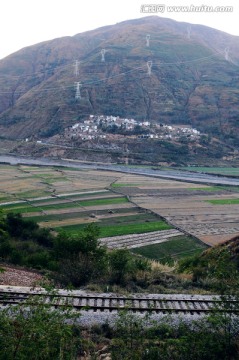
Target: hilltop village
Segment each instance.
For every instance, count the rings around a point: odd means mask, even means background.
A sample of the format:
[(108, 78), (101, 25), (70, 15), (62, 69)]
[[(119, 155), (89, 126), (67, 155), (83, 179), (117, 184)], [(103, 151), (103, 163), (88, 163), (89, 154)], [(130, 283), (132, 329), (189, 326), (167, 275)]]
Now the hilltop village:
[(154, 139), (180, 140), (180, 138), (185, 137), (191, 140), (199, 139), (202, 134), (197, 130), (188, 125), (176, 125), (154, 124), (149, 121), (136, 121), (135, 119), (121, 118), (118, 116), (94, 115), (90, 115), (89, 118), (80, 123), (76, 123), (71, 126), (66, 128), (61, 136), (66, 139), (73, 140), (92, 140), (101, 138), (106, 139), (112, 139), (112, 136), (118, 139), (126, 136), (131, 138)]

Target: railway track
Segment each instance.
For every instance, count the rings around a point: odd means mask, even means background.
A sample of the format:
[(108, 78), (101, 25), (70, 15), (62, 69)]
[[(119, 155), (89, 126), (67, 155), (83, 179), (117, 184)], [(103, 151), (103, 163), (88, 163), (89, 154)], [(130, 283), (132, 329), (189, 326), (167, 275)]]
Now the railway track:
[[(135, 295), (129, 296), (120, 296), (108, 293), (100, 294), (77, 293), (77, 291), (68, 293), (65, 291), (60, 291), (60, 293), (52, 294), (47, 293), (42, 290), (34, 291), (28, 291), (9, 289), (0, 289), (0, 307), (19, 304), (34, 305), (44, 304), (56, 308), (71, 308), (75, 310), (79, 310), (94, 312), (116, 312), (124, 309), (136, 313), (144, 313), (148, 312), (156, 314), (179, 314), (204, 315), (210, 313), (216, 308), (220, 311), (223, 311), (221, 299), (208, 296), (174, 295), (144, 295), (139, 296)], [(239, 302), (234, 301), (233, 307), (228, 306), (226, 311), (239, 314)]]

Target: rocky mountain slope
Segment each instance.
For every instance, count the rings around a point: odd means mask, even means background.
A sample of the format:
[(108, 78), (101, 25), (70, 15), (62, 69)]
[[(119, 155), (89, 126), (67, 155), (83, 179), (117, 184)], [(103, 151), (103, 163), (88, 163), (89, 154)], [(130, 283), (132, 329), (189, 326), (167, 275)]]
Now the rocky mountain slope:
[[(0, 61), (0, 135), (7, 138), (48, 137), (61, 132), (66, 127), (74, 124), (90, 114), (103, 114), (149, 120), (155, 122), (173, 124), (189, 124), (203, 132), (208, 133), (234, 146), (239, 144), (238, 120), (239, 116), (239, 91), (238, 86), (239, 72), (239, 38), (205, 26), (182, 23), (156, 16), (150, 16), (141, 19), (131, 20), (68, 37), (56, 39), (25, 48)], [(78, 99), (75, 98), (77, 81), (78, 83)]]

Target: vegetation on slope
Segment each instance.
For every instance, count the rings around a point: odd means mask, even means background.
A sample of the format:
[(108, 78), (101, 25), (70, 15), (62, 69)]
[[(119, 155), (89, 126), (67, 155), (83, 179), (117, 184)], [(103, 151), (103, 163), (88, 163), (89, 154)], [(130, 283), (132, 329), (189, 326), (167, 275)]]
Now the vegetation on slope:
[[(158, 266), (155, 270), (150, 269), (150, 263), (141, 258), (133, 257), (128, 250), (115, 250), (110, 253), (98, 243), (98, 228), (92, 224), (87, 227), (80, 236), (74, 237), (66, 233), (53, 234), (48, 230), (40, 228), (34, 221), (24, 219), (18, 214), (10, 214), (0, 218), (0, 257), (4, 260), (29, 266), (54, 270), (54, 279), (60, 284), (78, 286), (89, 284), (93, 288), (103, 283), (109, 289), (114, 284), (131, 291), (146, 289), (151, 292), (174, 289), (195, 290), (205, 289), (222, 294), (223, 305), (229, 312), (217, 311), (205, 319), (194, 321), (193, 326), (188, 322), (180, 321), (176, 324), (170, 317), (157, 323), (150, 316), (138, 317), (125, 311), (120, 314), (113, 329), (108, 323), (95, 326), (90, 329), (84, 328), (75, 321), (78, 315), (74, 315), (70, 309), (56, 310), (49, 311), (49, 305), (42, 303), (39, 297), (38, 306), (32, 304), (30, 298), (27, 313), (23, 304), (1, 310), (0, 325), (0, 359), (17, 359), (56, 360), (60, 358), (72, 360), (87, 356), (91, 359), (100, 359), (101, 354), (107, 353), (114, 360), (183, 360), (218, 360), (239, 360), (238, 322), (233, 315), (234, 307), (229, 309), (227, 299), (238, 300), (239, 268), (238, 250), (239, 244), (238, 238), (204, 252), (200, 255), (181, 261), (178, 268), (180, 274), (176, 275), (164, 273)], [(42, 263), (43, 256), (48, 260)], [(97, 289), (104, 289), (103, 285)]]
[[(60, 358), (72, 360), (81, 359), (82, 356), (97, 360), (109, 357), (113, 360), (211, 360), (239, 360), (239, 334), (238, 319), (233, 315), (237, 308), (229, 306), (227, 299), (238, 300), (238, 286), (239, 280), (238, 263), (235, 258), (238, 246), (238, 241), (232, 242), (226, 247), (221, 246), (206, 252), (201, 256), (194, 259), (195, 268), (191, 261), (181, 263), (181, 270), (195, 271), (199, 275), (198, 269), (200, 265), (202, 270), (201, 275), (194, 278), (194, 282), (199, 282), (204, 278), (211, 279), (211, 288), (220, 285), (218, 289), (222, 295), (221, 299), (224, 311), (217, 310), (205, 318), (196, 320), (191, 323), (182, 319), (177, 321), (169, 316), (160, 321), (155, 321), (150, 315), (138, 316), (127, 311), (120, 312), (113, 328), (108, 322), (99, 325), (95, 325), (90, 328), (80, 325), (76, 318), (80, 315), (72, 313), (71, 309), (53, 310), (39, 297), (37, 304), (33, 305), (29, 297), (28, 312), (23, 304), (1, 310), (0, 325), (0, 344), (1, 348), (0, 359), (17, 359), (56, 360)], [(113, 252), (111, 262), (118, 266), (114, 274), (114, 281), (120, 282), (125, 273), (126, 268), (130, 263), (130, 254), (123, 250), (119, 252)], [(66, 259), (77, 247), (75, 241), (70, 239), (67, 249), (62, 238), (58, 242), (58, 256), (61, 258), (64, 244)], [(90, 244), (92, 244), (93, 229), (91, 229)], [(122, 269), (122, 260), (125, 265)], [(54, 292), (49, 293), (54, 296)]]
[(192, 280), (200, 286), (204, 288), (209, 288), (215, 291), (225, 292), (229, 289), (236, 291), (238, 286), (239, 256), (238, 257), (239, 249), (239, 238), (236, 237), (221, 244), (205, 250), (202, 254), (186, 258), (179, 263), (178, 270), (180, 272), (187, 272), (192, 274)]
[[(64, 128), (84, 118), (85, 114), (104, 114), (167, 123), (189, 124), (210, 135), (221, 139), (230, 145), (238, 145), (237, 125), (238, 111), (238, 67), (239, 49), (238, 38), (206, 27), (201, 28), (196, 25), (191, 25), (192, 35), (189, 40), (186, 35), (188, 25), (155, 16), (151, 16), (116, 24), (72, 37), (67, 37), (35, 45), (10, 56), (0, 62), (0, 84), (4, 91), (0, 97), (0, 127), (2, 136), (23, 139), (32, 135), (46, 137), (62, 132)], [(75, 101), (75, 75), (72, 67), (76, 59), (82, 62), (79, 68), (79, 78), (82, 84), (80, 101)], [(230, 47), (230, 56), (233, 61), (226, 61), (222, 50), (226, 47)], [(152, 61), (152, 76), (148, 76), (147, 61)], [(151, 34), (150, 46), (146, 47), (145, 34)], [(106, 48), (105, 61), (101, 61), (101, 48)]]
[[(106, 287), (112, 288), (116, 285), (131, 291), (165, 292), (212, 291), (219, 291), (222, 283), (214, 278), (220, 269), (227, 266), (227, 270), (224, 275), (225, 279), (231, 279), (236, 256), (230, 261), (230, 252), (221, 255), (221, 246), (204, 251), (201, 255), (196, 255), (192, 257), (186, 257), (191, 254), (184, 244), (185, 239), (173, 240), (166, 243), (167, 247), (160, 248), (160, 244), (133, 251), (142, 255), (135, 255), (126, 249), (114, 250), (109, 251), (98, 242), (99, 229), (94, 223), (90, 224), (75, 235), (64, 231), (53, 233), (48, 229), (39, 227), (33, 220), (25, 219), (19, 214), (10, 213), (1, 217), (0, 228), (0, 256), (2, 261), (41, 270), (48, 273), (51, 279), (60, 286), (87, 286), (105, 291)], [(178, 274), (174, 273), (172, 267), (169, 272), (162, 271), (161, 265), (153, 265), (146, 257), (152, 257), (152, 251), (161, 251), (164, 257), (162, 261), (174, 265), (171, 261), (175, 252), (179, 240), (184, 260), (179, 261)], [(202, 252), (202, 247), (198, 251)], [(176, 255), (176, 259), (181, 257)], [(231, 269), (228, 264), (231, 264)]]

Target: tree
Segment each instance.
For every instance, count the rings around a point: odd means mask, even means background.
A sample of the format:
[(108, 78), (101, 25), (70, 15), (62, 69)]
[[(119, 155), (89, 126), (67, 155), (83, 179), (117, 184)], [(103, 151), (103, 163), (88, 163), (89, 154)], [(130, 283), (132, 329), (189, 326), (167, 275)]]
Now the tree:
[(8, 240), (9, 236), (7, 230), (6, 223), (2, 209), (0, 209), (0, 242), (7, 240)]
[(218, 346), (221, 349), (220, 358), (229, 360), (238, 358), (238, 350), (236, 347), (236, 343), (238, 339), (239, 329), (238, 315), (239, 311), (239, 274), (237, 260), (237, 252), (231, 252), (228, 246), (218, 246), (205, 252), (201, 255), (181, 262), (181, 270), (192, 270), (194, 281), (199, 283), (203, 281), (212, 289), (217, 292), (217, 295), (213, 313), (208, 317), (208, 333), (210, 328), (212, 333), (215, 332), (220, 340)]
[(130, 273), (133, 267), (132, 255), (130, 254), (129, 250), (125, 249), (118, 249), (112, 251), (109, 256), (109, 260), (111, 277), (112, 281), (118, 284), (124, 284), (124, 283), (126, 279), (126, 275)]
[(8, 213), (6, 217), (6, 226), (10, 236), (27, 238), (31, 235), (33, 231), (37, 230), (40, 226), (35, 222), (33, 220), (23, 219), (21, 214), (19, 213), (16, 214), (12, 213)]
[(237, 353), (236, 342), (239, 332), (239, 324), (238, 320), (239, 308), (239, 273), (237, 264), (234, 258), (234, 261), (231, 253), (228, 248), (224, 248), (218, 255), (218, 261), (209, 275), (215, 279), (216, 279), (217, 287), (220, 293), (219, 297), (220, 303), (215, 307), (214, 312), (209, 318), (213, 328), (215, 329), (223, 335), (224, 353), (225, 359), (235, 359), (235, 353)]
[(66, 285), (79, 286), (85, 284), (94, 278), (102, 277), (107, 268), (107, 261), (106, 248), (100, 245), (99, 240), (98, 242), (99, 229), (95, 224), (89, 224), (80, 235), (72, 236), (64, 232), (60, 233), (54, 241), (53, 251), (59, 263), (59, 269), (60, 275), (57, 276), (59, 281)]

